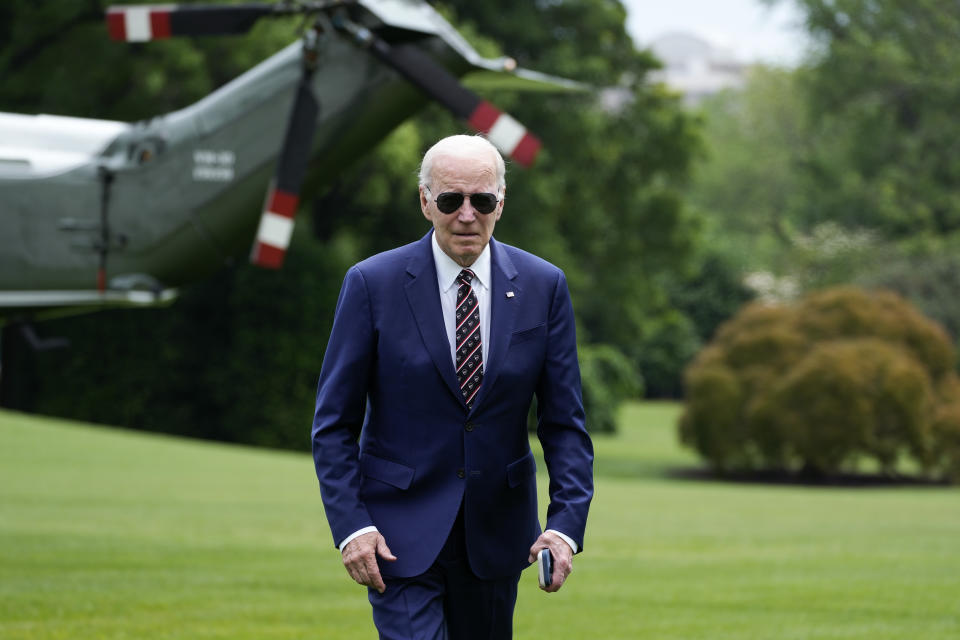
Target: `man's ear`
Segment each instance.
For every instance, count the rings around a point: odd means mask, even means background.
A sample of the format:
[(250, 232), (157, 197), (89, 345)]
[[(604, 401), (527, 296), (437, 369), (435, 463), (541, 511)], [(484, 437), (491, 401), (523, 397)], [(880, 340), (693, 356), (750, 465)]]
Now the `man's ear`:
[(429, 201), (427, 196), (425, 187), (421, 186), (419, 188), (419, 194), (421, 209), (424, 215), (427, 219), (431, 219), (428, 211)]

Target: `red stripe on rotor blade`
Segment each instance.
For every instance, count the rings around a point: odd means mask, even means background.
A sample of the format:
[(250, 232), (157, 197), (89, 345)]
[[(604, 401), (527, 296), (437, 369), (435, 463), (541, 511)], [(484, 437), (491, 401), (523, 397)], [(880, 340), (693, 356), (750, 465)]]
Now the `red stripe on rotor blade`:
[(528, 132), (523, 137), (511, 153), (511, 157), (525, 167), (529, 167), (533, 164), (538, 153), (542, 145), (540, 141), (534, 136)]
[(106, 17), (109, 37), (114, 40), (121, 41), (126, 41), (125, 17), (122, 9), (109, 8)]
[(250, 263), (264, 268), (277, 269), (281, 268), (283, 263), (286, 251), (282, 249), (260, 242), (255, 242), (251, 255)]
[(170, 11), (165, 10), (163, 11), (151, 11), (150, 15), (151, 35), (152, 39), (161, 39), (171, 37), (170, 15)]
[(488, 133), (491, 129), (496, 121), (501, 116), (501, 111), (487, 101), (481, 101), (470, 116), (468, 120), (468, 124), (475, 129), (483, 133)]
[(290, 218), (294, 218), (298, 207), (298, 195), (294, 194), (275, 188), (268, 199), (267, 210), (276, 214)]

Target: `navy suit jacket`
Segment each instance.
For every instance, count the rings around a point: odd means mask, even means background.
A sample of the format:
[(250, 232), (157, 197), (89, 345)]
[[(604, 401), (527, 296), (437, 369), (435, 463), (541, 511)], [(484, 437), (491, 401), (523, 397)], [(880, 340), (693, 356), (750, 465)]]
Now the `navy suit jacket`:
[(362, 527), (376, 525), (398, 560), (379, 563), (384, 576), (409, 577), (425, 572), (436, 558), (463, 503), (468, 559), (473, 572), (485, 580), (516, 574), (528, 565), (528, 551), (540, 532), (535, 478), (536, 464), (528, 442), (527, 418), (533, 397), (537, 396), (538, 432), (551, 482), (546, 527), (564, 532), (582, 547), (588, 509), (593, 493), (591, 442), (585, 428), (572, 306), (563, 272), (540, 258), (491, 239), (491, 328), (483, 384), (469, 411), (459, 389), (441, 310), (436, 270), (429, 233), (419, 241), (372, 257), (350, 268), (344, 279), (320, 376), (312, 435), (313, 454), (326, 514), (336, 544)]

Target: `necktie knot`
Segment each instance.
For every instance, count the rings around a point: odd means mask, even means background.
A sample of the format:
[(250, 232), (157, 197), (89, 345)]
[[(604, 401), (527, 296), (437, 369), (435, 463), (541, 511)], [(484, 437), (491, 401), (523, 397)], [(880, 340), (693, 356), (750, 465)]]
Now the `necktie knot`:
[(460, 285), (464, 285), (471, 286), (472, 280), (475, 276), (474, 272), (469, 269), (463, 269), (457, 277), (457, 281)]

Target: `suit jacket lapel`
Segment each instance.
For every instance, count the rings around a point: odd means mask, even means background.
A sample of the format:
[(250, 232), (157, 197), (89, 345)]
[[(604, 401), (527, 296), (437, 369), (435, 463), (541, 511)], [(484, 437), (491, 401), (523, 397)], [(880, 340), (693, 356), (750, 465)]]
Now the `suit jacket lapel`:
[(406, 295), (423, 341), (444, 381), (457, 398), (463, 402), (452, 359), (441, 307), (436, 269), (432, 254), (430, 233), (420, 242), (417, 253), (408, 261), (407, 272), (409, 280), (405, 286)]
[[(518, 272), (503, 247), (491, 238), (491, 315), (490, 342), (487, 359), (484, 363), (484, 374), (482, 386), (473, 405), (474, 409), (482, 403), (495, 382), (501, 366), (506, 355), (512, 335), (519, 306), (523, 303), (522, 292), (515, 282)], [(510, 291), (513, 295), (508, 297)]]

